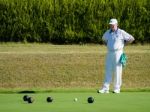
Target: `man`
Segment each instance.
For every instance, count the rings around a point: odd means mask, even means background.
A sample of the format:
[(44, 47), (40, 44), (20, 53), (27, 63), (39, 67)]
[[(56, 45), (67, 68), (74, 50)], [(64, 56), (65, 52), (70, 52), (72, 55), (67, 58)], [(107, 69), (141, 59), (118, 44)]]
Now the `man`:
[(122, 64), (120, 62), (120, 58), (123, 53), (123, 50), (125, 42), (129, 42), (130, 43), (134, 41), (134, 37), (123, 30), (118, 28), (118, 24), (117, 19), (111, 19), (109, 23), (110, 27), (110, 29), (105, 32), (102, 38), (106, 44), (107, 46), (108, 51), (107, 54), (105, 68), (106, 72), (105, 73), (105, 79), (102, 88), (99, 90), (97, 91), (100, 93), (109, 93), (109, 87), (112, 80), (112, 74), (114, 77), (113, 76), (114, 82), (114, 88), (113, 93), (120, 93), (120, 90), (122, 82)]

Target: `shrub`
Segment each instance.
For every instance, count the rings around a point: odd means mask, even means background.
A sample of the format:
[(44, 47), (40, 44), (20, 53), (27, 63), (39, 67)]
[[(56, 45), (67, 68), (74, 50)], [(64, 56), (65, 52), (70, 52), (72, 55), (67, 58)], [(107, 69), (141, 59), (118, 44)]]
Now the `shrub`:
[(49, 42), (58, 44), (81, 43), (103, 43), (101, 38), (103, 34), (108, 28), (108, 23), (110, 18), (117, 18), (119, 22), (119, 26), (123, 29), (130, 33), (136, 38), (136, 42), (150, 42), (150, 27), (149, 29), (150, 23), (150, 7), (149, 9), (150, 4), (149, 0), (127, 0), (129, 1), (121, 0), (63, 0), (0, 0), (0, 42), (12, 42), (10, 41), (18, 42)]

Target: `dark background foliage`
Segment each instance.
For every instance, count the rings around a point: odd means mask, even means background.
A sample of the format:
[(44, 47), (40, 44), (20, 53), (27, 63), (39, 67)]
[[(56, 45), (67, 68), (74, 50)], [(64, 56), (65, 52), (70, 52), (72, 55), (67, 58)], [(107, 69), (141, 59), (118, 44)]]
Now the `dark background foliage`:
[(85, 43), (102, 43), (102, 36), (105, 31), (109, 28), (108, 23), (111, 18), (117, 18), (119, 22), (119, 28), (123, 29), (133, 35), (136, 39), (135, 43), (150, 43), (150, 4), (149, 0), (0, 0), (0, 42), (39, 42), (60, 44)]

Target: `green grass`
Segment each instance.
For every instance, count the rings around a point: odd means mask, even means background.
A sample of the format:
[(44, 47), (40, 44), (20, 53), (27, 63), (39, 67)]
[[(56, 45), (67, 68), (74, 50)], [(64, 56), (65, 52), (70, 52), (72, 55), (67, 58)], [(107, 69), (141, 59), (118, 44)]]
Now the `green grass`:
[[(31, 44), (1, 43), (0, 46), (0, 90), (4, 91), (33, 90), (43, 90), (41, 89), (50, 90), (53, 88), (95, 88), (99, 88), (102, 84), (104, 76), (104, 66), (106, 53), (107, 51), (105, 46), (97, 45), (62, 45), (40, 44)], [(149, 76), (150, 70), (150, 45), (143, 45), (145, 46), (137, 45), (132, 46), (126, 46), (125, 51), (128, 57), (127, 67), (123, 70), (123, 82), (122, 89), (126, 90), (132, 88), (136, 89), (140, 88), (145, 89), (149, 89), (150, 85), (150, 74)]]
[[(52, 93), (32, 94), (27, 94), (29, 95), (33, 97), (34, 97), (35, 100), (33, 104), (28, 104), (25, 102), (24, 102), (22, 98), (24, 94), (0, 94), (0, 111), (3, 112), (50, 112), (97, 112), (146, 112), (150, 111), (150, 93), (148, 92), (132, 92), (134, 93), (127, 92), (123, 92), (120, 94), (111, 94), (113, 93), (108, 94), (104, 94), (90, 93), (91, 92), (86, 93), (82, 93), (78, 92), (80, 93)], [(87, 99), (89, 96), (93, 96), (95, 100), (96, 101), (92, 104), (88, 104), (87, 102)], [(46, 99), (48, 96), (52, 96), (54, 98), (54, 102), (52, 103), (48, 103), (47, 104)], [(76, 102), (72, 101), (75, 99), (73, 98), (78, 98), (78, 101)]]

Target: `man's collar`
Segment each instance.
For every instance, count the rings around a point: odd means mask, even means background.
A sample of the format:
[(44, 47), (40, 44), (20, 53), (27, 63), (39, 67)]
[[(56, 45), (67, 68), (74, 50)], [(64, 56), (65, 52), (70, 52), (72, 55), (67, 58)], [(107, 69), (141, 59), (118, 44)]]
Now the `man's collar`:
[(113, 33), (111, 32), (117, 33), (119, 28), (116, 29), (118, 30), (112, 31), (112, 29), (110, 29), (109, 33)]

